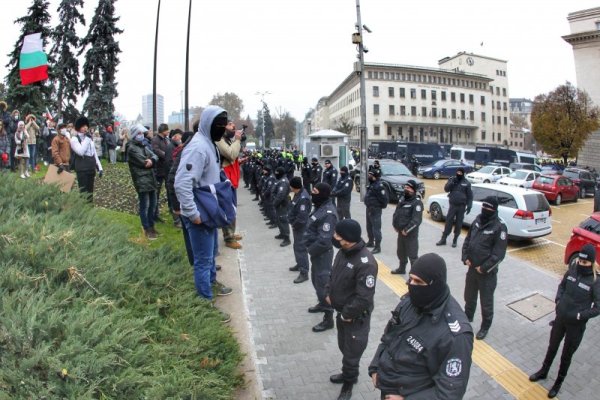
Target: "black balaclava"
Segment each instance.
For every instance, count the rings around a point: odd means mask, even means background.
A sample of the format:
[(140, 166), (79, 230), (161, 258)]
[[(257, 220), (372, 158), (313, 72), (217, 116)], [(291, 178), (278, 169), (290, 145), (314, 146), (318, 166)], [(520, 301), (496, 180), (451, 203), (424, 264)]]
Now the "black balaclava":
[(322, 182), (315, 185), (315, 189), (317, 189), (319, 193), (318, 194), (312, 193), (311, 195), (313, 204), (318, 208), (319, 207), (330, 198), (331, 188), (327, 183)]
[(281, 167), (279, 167), (275, 169), (275, 173), (274, 174), (277, 179), (281, 179), (284, 175), (285, 174), (285, 170)]
[(443, 303), (449, 294), (449, 290), (446, 281), (446, 275), (447, 271), (444, 259), (438, 255), (433, 253), (428, 253), (418, 258), (414, 265), (412, 266), (410, 274), (418, 277), (429, 285), (424, 286), (416, 285), (409, 283), (408, 288), (412, 304), (421, 311), (428, 311), (434, 309)]
[(416, 193), (418, 188), (418, 184), (413, 179), (409, 179), (405, 185), (406, 186), (408, 186), (412, 188), (412, 191), (404, 189), (404, 197), (407, 199), (409, 199), (413, 197)]
[(342, 166), (340, 169), (340, 175), (341, 177), (345, 177), (348, 173), (348, 167), (346, 166)]
[(456, 175), (457, 179), (461, 180), (462, 179), (464, 178), (464, 169), (463, 167), (459, 167), (458, 169), (457, 167)]
[(596, 257), (596, 251), (594, 245), (588, 243), (588, 244), (584, 245), (582, 249), (580, 250), (579, 255), (579, 260), (585, 260), (593, 262), (590, 266), (585, 266), (578, 263), (577, 266), (577, 272), (581, 275), (588, 276), (593, 274), (593, 270), (594, 264)]
[(225, 128), (228, 120), (226, 112), (223, 112), (215, 117), (211, 125), (210, 132), (212, 142), (218, 142), (223, 136), (225, 132)]
[[(481, 215), (481, 219), (483, 223), (487, 223), (497, 215), (498, 206), (498, 202), (495, 196), (488, 196), (483, 200), (482, 205)], [(485, 209), (489, 208), (492, 210)]]

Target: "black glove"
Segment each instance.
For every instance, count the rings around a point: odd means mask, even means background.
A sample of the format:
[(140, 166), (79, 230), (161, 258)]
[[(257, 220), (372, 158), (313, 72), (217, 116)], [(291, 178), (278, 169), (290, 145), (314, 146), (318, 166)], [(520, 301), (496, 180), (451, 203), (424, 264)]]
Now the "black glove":
[(103, 170), (100, 170), (98, 174), (98, 175), (101, 179), (103, 176)]
[(57, 171), (58, 174), (60, 174), (64, 171), (64, 167), (61, 165), (59, 165)]
[(466, 209), (466, 214), (469, 214), (471, 210), (471, 208), (469, 207), (467, 208)]

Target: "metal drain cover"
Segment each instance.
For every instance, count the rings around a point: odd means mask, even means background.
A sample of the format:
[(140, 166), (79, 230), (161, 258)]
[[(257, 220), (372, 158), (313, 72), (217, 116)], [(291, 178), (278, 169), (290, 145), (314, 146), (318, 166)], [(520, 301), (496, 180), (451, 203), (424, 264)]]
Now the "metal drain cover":
[(555, 305), (554, 301), (538, 293), (534, 294), (509, 304), (508, 307), (533, 322), (555, 311)]

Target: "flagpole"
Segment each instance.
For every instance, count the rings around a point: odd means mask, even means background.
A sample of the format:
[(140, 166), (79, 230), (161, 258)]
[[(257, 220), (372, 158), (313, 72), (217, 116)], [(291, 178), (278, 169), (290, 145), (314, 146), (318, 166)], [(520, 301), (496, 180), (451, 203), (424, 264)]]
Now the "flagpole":
[(186, 54), (185, 79), (184, 87), (185, 95), (185, 120), (184, 131), (189, 131), (189, 70), (189, 54), (190, 32), (191, 20), (192, 0), (189, 0), (188, 23), (187, 31)]
[(158, 43), (159, 21), (160, 10), (161, 4), (161, 0), (158, 0), (158, 4), (156, 22), (155, 44), (154, 51), (154, 61), (153, 84), (153, 119), (152, 123), (153, 123), (152, 129), (156, 132), (158, 128), (157, 125), (158, 120), (157, 115), (157, 86), (156, 82), (157, 76), (157, 53)]

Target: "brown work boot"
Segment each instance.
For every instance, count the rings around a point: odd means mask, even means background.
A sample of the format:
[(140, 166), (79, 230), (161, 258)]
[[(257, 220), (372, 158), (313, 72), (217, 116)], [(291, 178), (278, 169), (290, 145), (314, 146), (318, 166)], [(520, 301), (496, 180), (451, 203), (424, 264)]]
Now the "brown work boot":
[(155, 240), (157, 239), (157, 235), (153, 229), (151, 228), (147, 229), (144, 229), (144, 233), (147, 239), (151, 241)]
[(235, 233), (237, 234), (234, 234), (232, 238), (237, 241), (239, 241), (243, 239), (242, 235)]
[(241, 249), (242, 247), (242, 246), (239, 242), (235, 241), (227, 241), (226, 243), (225, 241), (225, 246), (234, 249)]

